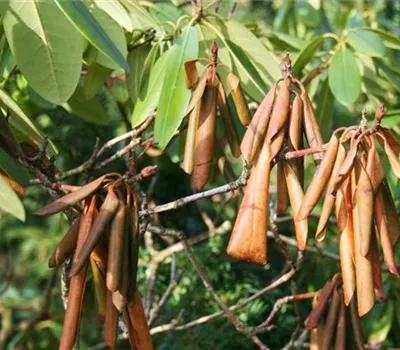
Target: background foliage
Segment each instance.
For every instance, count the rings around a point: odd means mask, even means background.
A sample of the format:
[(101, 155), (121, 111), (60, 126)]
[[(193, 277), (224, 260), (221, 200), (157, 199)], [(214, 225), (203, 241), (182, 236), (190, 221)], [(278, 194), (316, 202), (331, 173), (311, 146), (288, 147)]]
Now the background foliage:
[[(47, 152), (62, 172), (81, 164), (90, 157), (97, 137), (101, 144), (139, 124), (157, 107), (153, 132), (159, 148), (166, 151), (159, 157), (142, 156), (138, 169), (151, 163), (159, 166), (155, 180), (144, 180), (143, 187), (151, 203), (164, 203), (192, 193), (189, 177), (181, 169), (184, 136), (184, 125), (183, 116), (191, 94), (184, 84), (183, 63), (190, 58), (209, 56), (208, 48), (213, 40), (218, 44), (220, 61), (236, 71), (251, 105), (260, 102), (269, 87), (281, 75), (280, 62), (286, 50), (291, 54), (294, 76), (306, 82), (318, 114), (325, 142), (333, 129), (339, 126), (358, 124), (362, 108), (372, 117), (374, 109), (383, 101), (389, 112), (382, 123), (399, 133), (400, 115), (400, 5), (395, 1), (281, 1), (203, 1), (204, 12), (200, 18), (193, 16), (193, 3), (178, 1), (30, 1), (1, 1), (0, 56), (0, 105), (19, 141), (27, 141), (39, 149), (44, 145), (45, 135), (50, 139)], [(0, 206), (2, 210), (0, 225), (0, 348), (11, 349), (22, 343), (33, 349), (55, 348), (61, 333), (63, 310), (58, 284), (51, 290), (50, 307), (46, 314), (38, 313), (51, 272), (47, 266), (47, 259), (70, 224), (62, 214), (47, 218), (34, 217), (32, 212), (50, 200), (42, 186), (28, 186), (31, 175), (0, 149), (0, 168), (27, 188), (21, 204), (6, 183), (0, 182)], [(219, 294), (228, 305), (237, 303), (272, 281), (283, 268), (284, 260), (276, 244), (272, 241), (268, 248), (269, 264), (262, 267), (228, 259), (224, 253), (229, 235), (221, 235), (194, 246), (194, 252), (210, 276)], [(156, 349), (251, 349), (254, 345), (222, 318), (184, 331), (155, 334), (154, 339)], [(167, 323), (179, 316), (182, 323), (218, 310), (184, 255), (177, 254), (177, 269), (183, 276), (155, 325)], [(233, 198), (224, 206), (225, 197), (221, 196), (163, 214), (155, 219), (164, 226), (184, 230), (189, 237), (207, 231), (204, 214), (217, 226), (234, 219), (240, 198)], [(400, 343), (400, 282), (385, 272), (384, 281), (389, 301), (378, 305), (362, 322), (365, 337), (371, 342), (394, 346)], [(317, 291), (339, 268), (338, 262), (318, 254), (307, 252), (303, 266), (294, 279), (297, 292)], [(290, 303), (284, 307), (275, 321), (276, 329), (259, 337), (272, 349), (283, 347), (310, 310), (310, 303), (302, 302), (297, 312)], [(250, 325), (263, 320), (277, 298), (290, 294), (291, 286), (287, 285), (256, 300), (238, 313), (240, 320)], [(90, 286), (85, 299), (86, 305), (81, 333), (81, 348), (86, 349), (98, 344), (101, 337), (101, 323), (95, 323), (94, 292)], [(153, 292), (157, 298), (168, 287), (171, 258), (161, 264)], [(240, 174), (241, 162), (230, 155), (218, 124), (219, 155), (225, 153), (236, 175)], [(146, 293), (146, 270), (152, 257), (142, 246), (139, 279), (142, 292)], [(332, 228), (326, 240), (318, 246), (312, 238), (309, 244), (329, 252), (337, 253), (336, 231)], [(126, 171), (125, 161), (119, 160), (101, 171)], [(395, 177), (388, 172), (387, 176), (397, 203), (400, 195)], [(216, 170), (207, 187), (225, 184), (226, 180)], [(293, 235), (292, 224), (279, 224), (279, 231), (289, 236)], [(154, 237), (153, 248), (160, 251), (169, 243)], [(84, 174), (67, 179), (69, 184), (79, 184), (86, 179)], [(311, 221), (311, 233), (317, 223)], [(238, 123), (239, 134), (245, 130)]]

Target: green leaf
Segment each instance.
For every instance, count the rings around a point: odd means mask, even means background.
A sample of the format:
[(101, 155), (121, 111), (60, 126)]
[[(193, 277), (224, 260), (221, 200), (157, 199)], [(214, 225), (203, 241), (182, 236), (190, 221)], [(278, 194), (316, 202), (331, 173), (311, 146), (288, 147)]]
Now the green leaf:
[(157, 106), (160, 99), (161, 93), (166, 72), (166, 67), (171, 51), (171, 49), (162, 55), (156, 62), (150, 72), (150, 75), (147, 83), (141, 86), (140, 93), (136, 101), (131, 119), (132, 127), (136, 127), (144, 121), (151, 112), (155, 110)]
[[(240, 47), (228, 39), (226, 35), (226, 28), (222, 25), (213, 24), (205, 21), (201, 24), (213, 30), (230, 54), (232, 64), (231, 67), (240, 80), (244, 91), (253, 99), (257, 101), (261, 100), (265, 94), (266, 87), (264, 82), (261, 78), (251, 61)], [(221, 58), (222, 63), (227, 64), (222, 57)], [(239, 53), (240, 57), (237, 57)], [(271, 78), (267, 79), (271, 81)]]
[(392, 33), (377, 29), (367, 28), (363, 28), (364, 30), (369, 31), (370, 31), (379, 35), (383, 40), (386, 47), (392, 49), (400, 50), (400, 38), (392, 34)]
[(349, 31), (348, 35), (348, 39), (351, 46), (357, 51), (363, 53), (372, 57), (383, 57), (386, 53), (386, 49), (382, 40), (379, 35), (373, 32), (365, 30), (356, 29)]
[(156, 30), (157, 36), (161, 36), (165, 34), (165, 32), (163, 28), (155, 18), (136, 0), (121, 0), (122, 4), (129, 10), (129, 12), (134, 29), (135, 28), (146, 30), (153, 28)]
[(345, 47), (341, 47), (334, 53), (329, 69), (329, 85), (333, 94), (339, 102), (346, 106), (347, 106), (355, 102), (360, 95), (361, 91), (361, 77), (354, 54), (351, 50)]
[(317, 9), (314, 8), (309, 2), (305, 1), (297, 1), (295, 6), (295, 10), (296, 20), (301, 23), (305, 24), (306, 26), (314, 28), (318, 26), (320, 24), (321, 18), (320, 14)]
[(317, 109), (316, 113), (319, 118), (319, 125), (322, 125), (321, 132), (324, 140), (328, 140), (331, 132), (332, 123), (334, 112), (334, 98), (330, 89), (328, 79), (325, 79), (323, 82), (317, 98)]
[[(378, 308), (374, 308), (373, 313), (369, 318), (371, 329), (368, 335), (368, 342), (372, 344), (380, 344), (386, 340), (388, 334), (392, 327), (395, 314), (394, 300), (389, 300), (388, 302), (381, 304), (382, 306)], [(376, 316), (372, 318), (371, 316)]]
[(67, 1), (59, 0), (55, 0), (56, 4), (61, 8), (67, 17), (75, 26), (82, 35), (94, 46), (102, 53), (116, 63), (127, 72), (129, 68), (124, 57), (116, 46), (91, 13), (82, 0)]
[[(121, 26), (110, 17), (107, 13), (99, 8), (91, 1), (87, 0), (85, 3), (91, 13), (107, 35), (112, 41), (120, 53), (125, 59), (127, 56), (127, 45), (125, 35), (123, 30)], [(103, 53), (99, 52), (96, 59), (96, 62), (108, 68), (113, 69), (118, 69), (120, 65)]]
[(132, 22), (128, 13), (123, 5), (117, 0), (106, 0), (108, 1), (100, 0), (94, 0), (97, 7), (105, 12), (116, 22), (130, 32), (133, 30)]
[(303, 40), (291, 35), (285, 33), (277, 32), (273, 32), (272, 35), (271, 41), (273, 41), (275, 36), (278, 40), (278, 42), (283, 42), (286, 46), (288, 45), (293, 48), (300, 51), (305, 46), (306, 42)]
[(29, 184), (29, 180), (31, 177), (28, 170), (20, 164), (18, 162), (2, 149), (0, 149), (0, 167), (3, 171), (5, 173), (11, 178), (16, 180), (20, 185), (25, 187)]
[(228, 39), (239, 47), (245, 52), (249, 59), (256, 69), (262, 80), (263, 84), (272, 85), (275, 81), (281, 77), (281, 73), (279, 65), (280, 63), (278, 59), (270, 52), (267, 49), (257, 37), (238, 21), (229, 20), (229, 21), (224, 22), (223, 30), (223, 34), (226, 34), (227, 39)]
[(111, 75), (112, 70), (101, 65), (97, 63), (94, 63), (88, 67), (88, 72), (85, 78), (83, 86), (84, 95), (86, 100), (90, 100), (100, 91), (108, 77)]
[(1, 41), (0, 62), (0, 76), (3, 80), (7, 79), (9, 75), (16, 65), (15, 59), (12, 53), (8, 43), (5, 37), (3, 37)]
[(293, 66), (293, 75), (296, 77), (300, 75), (300, 73), (305, 66), (309, 63), (317, 51), (318, 51), (322, 44), (324, 38), (322, 36), (318, 36), (309, 41), (308, 43), (300, 52), (296, 60), (294, 61)]
[(110, 118), (105, 112), (103, 107), (97, 98), (93, 98), (88, 101), (85, 97), (84, 90), (82, 86), (78, 85), (74, 93), (69, 100), (64, 106), (69, 112), (74, 114), (86, 121), (96, 124), (102, 125), (106, 125), (110, 122)]
[[(27, 116), (18, 105), (4, 90), (0, 89), (0, 99), (2, 103), (5, 108), (12, 112), (11, 116), (9, 119), (10, 124), (16, 129), (26, 135), (28, 139), (32, 142), (40, 149), (43, 145), (44, 141), (44, 137), (42, 133), (36, 123)], [(52, 142), (50, 140), (48, 147), (48, 151), (53, 155), (58, 154), (57, 150)]]
[(149, 54), (150, 50), (150, 45), (140, 45), (132, 50), (128, 55), (128, 59), (127, 59), (130, 70), (126, 77), (126, 81), (130, 98), (134, 104), (138, 97), (141, 85), (141, 81), (142, 75), (144, 71), (144, 66), (146, 59)]
[(176, 23), (180, 16), (181, 16), (185, 13), (176, 6), (170, 3), (162, 2), (157, 2), (153, 5), (155, 6), (150, 7), (150, 13), (154, 16), (161, 22), (163, 22), (170, 21)]
[(191, 95), (190, 90), (186, 89), (184, 81), (184, 69), (183, 65), (185, 61), (195, 58), (198, 54), (198, 36), (195, 27), (190, 27), (182, 33), (182, 34), (177, 40), (168, 59), (166, 67), (166, 73), (161, 94), (156, 117), (154, 135), (155, 139), (159, 144), (160, 149), (164, 149), (181, 123), (185, 111)]
[(0, 176), (0, 209), (14, 216), (24, 223), (25, 219), (25, 211), (22, 203), (19, 198), (3, 178), (4, 177)]
[(400, 92), (400, 81), (399, 77), (396, 73), (395, 71), (394, 71), (384, 63), (384, 61), (380, 59), (374, 59), (375, 62), (378, 68), (380, 68), (384, 73), (388, 80), (396, 89), (396, 90)]
[(7, 39), (19, 68), (33, 89), (46, 100), (58, 104), (65, 102), (72, 94), (79, 81), (83, 46), (82, 38), (56, 5), (52, 1), (23, 0), (21, 1), (9, 1), (7, 10), (4, 15), (4, 27)]

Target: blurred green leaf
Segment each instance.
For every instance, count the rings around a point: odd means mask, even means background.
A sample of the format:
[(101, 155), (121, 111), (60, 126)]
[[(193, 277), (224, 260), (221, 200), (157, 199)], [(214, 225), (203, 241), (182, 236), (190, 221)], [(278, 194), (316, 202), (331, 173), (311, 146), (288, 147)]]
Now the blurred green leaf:
[[(19, 106), (4, 90), (0, 89), (0, 99), (4, 107), (9, 110), (12, 114), (9, 120), (10, 124), (25, 135), (31, 142), (35, 143), (38, 148), (42, 147), (44, 142), (44, 138), (43, 134), (40, 129), (35, 122), (26, 115)], [(48, 151), (53, 155), (57, 154), (57, 150), (52, 142), (50, 140), (49, 144)]]
[(0, 176), (0, 209), (16, 217), (21, 221), (25, 221), (25, 211), (22, 203), (19, 198), (3, 178), (4, 177)]
[(307, 1), (297, 1), (295, 7), (295, 12), (297, 21), (303, 23), (309, 27), (313, 27), (312, 28), (316, 27), (320, 24), (321, 18), (321, 17), (317, 9), (316, 9)]
[(395, 310), (393, 301), (389, 301), (379, 306), (374, 308), (369, 318), (371, 322), (371, 332), (368, 336), (368, 342), (375, 344), (379, 344), (384, 342), (391, 328), (393, 323), (394, 315)]
[(361, 77), (354, 54), (351, 50), (345, 47), (341, 47), (334, 53), (329, 69), (329, 85), (333, 94), (339, 102), (346, 106), (350, 105), (356, 101), (360, 95), (361, 91)]
[(184, 69), (183, 65), (185, 61), (198, 57), (198, 37), (196, 28), (190, 27), (184, 31), (177, 40), (167, 60), (165, 77), (156, 116), (154, 134), (155, 140), (158, 142), (161, 149), (165, 148), (180, 124), (190, 99), (191, 91), (186, 88), (184, 81)]
[(62, 10), (67, 17), (84, 37), (96, 48), (107, 57), (115, 62), (120, 67), (126, 71), (129, 71), (127, 63), (123, 54), (119, 50), (86, 6), (82, 0), (67, 1), (59, 0), (55, 0), (56, 3)]
[(136, 101), (131, 120), (132, 127), (135, 127), (142, 123), (156, 108), (160, 99), (162, 89), (166, 72), (166, 68), (169, 57), (171, 53), (171, 49), (159, 57), (150, 72), (150, 75), (147, 83), (142, 85), (140, 89), (140, 93)]
[(308, 44), (302, 49), (297, 58), (294, 62), (293, 65), (293, 74), (294, 76), (298, 76), (302, 70), (312, 59), (321, 46), (324, 38), (321, 36), (317, 36), (308, 42)]
[(400, 92), (400, 79), (396, 72), (386, 65), (384, 61), (380, 59), (376, 59), (374, 60), (378, 68), (380, 68), (384, 73), (388, 80), (396, 89), (396, 90)]
[(150, 13), (155, 17), (161, 22), (171, 21), (172, 23), (177, 22), (177, 21), (181, 15), (182, 16), (184, 13), (181, 9), (171, 3), (165, 2), (156, 2), (153, 4), (155, 5), (150, 7)]
[(383, 57), (386, 53), (386, 49), (382, 40), (379, 35), (373, 32), (365, 30), (359, 29), (355, 29), (348, 32), (348, 39), (351, 46), (357, 51), (372, 57)]
[(391, 33), (379, 29), (367, 28), (362, 28), (366, 31), (370, 31), (379, 35), (383, 40), (386, 47), (392, 49), (400, 50), (400, 38), (399, 38)]
[(332, 131), (331, 126), (332, 128), (332, 121), (334, 113), (334, 98), (332, 93), (330, 89), (328, 78), (326, 78), (322, 83), (322, 85), (317, 95), (317, 109), (316, 111), (319, 118), (318, 123), (322, 126), (321, 131), (324, 140), (327, 141), (329, 140), (329, 136)]
[(24, 187), (28, 185), (31, 177), (27, 169), (22, 166), (18, 162), (2, 149), (0, 149), (0, 167), (8, 176), (17, 181), (20, 185)]
[(3, 20), (6, 35), (12, 51), (19, 68), (31, 86), (36, 92), (49, 101), (58, 104), (65, 102), (72, 94), (79, 80), (81, 67), (82, 47), (82, 38), (56, 5), (52, 2), (23, 0), (21, 1), (10, 1)]
[(88, 72), (85, 78), (83, 86), (84, 95), (86, 100), (90, 100), (98, 93), (99, 93), (105, 82), (110, 75), (112, 70), (101, 65), (95, 62), (88, 67)]
[(131, 19), (125, 7), (121, 4), (119, 0), (106, 0), (108, 1), (100, 0), (95, 0), (96, 6), (102, 10), (106, 13), (116, 22), (130, 32), (133, 30)]
[(156, 30), (156, 34), (161, 36), (165, 34), (165, 30), (163, 28), (159, 23), (138, 1), (134, 0), (121, 0), (122, 4), (129, 10), (129, 14), (134, 28), (137, 29), (147, 30), (153, 28)]
[(74, 93), (65, 105), (65, 108), (79, 117), (84, 120), (93, 123), (101, 125), (106, 125), (110, 122), (110, 118), (105, 112), (103, 107), (97, 99), (95, 98), (88, 100), (85, 97), (84, 90), (82, 86), (79, 84)]

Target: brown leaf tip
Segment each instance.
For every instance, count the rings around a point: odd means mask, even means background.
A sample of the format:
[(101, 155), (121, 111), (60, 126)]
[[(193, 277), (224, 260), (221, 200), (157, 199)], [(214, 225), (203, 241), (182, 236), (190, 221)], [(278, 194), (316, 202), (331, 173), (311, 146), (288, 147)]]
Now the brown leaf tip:
[(376, 121), (380, 122), (384, 116), (386, 112), (386, 110), (383, 104), (381, 104), (377, 109), (375, 115), (375, 117)]

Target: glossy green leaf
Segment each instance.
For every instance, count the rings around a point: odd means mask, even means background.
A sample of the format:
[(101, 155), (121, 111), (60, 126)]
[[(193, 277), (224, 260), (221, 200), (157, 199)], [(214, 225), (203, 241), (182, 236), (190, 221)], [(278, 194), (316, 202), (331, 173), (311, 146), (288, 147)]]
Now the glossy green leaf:
[(33, 89), (44, 98), (49, 101), (58, 104), (65, 102), (72, 94), (79, 80), (83, 47), (82, 38), (56, 5), (50, 1), (24, 0), (22, 1), (10, 1), (3, 20), (5, 32), (12, 51), (19, 68)]
[(308, 43), (300, 52), (297, 58), (293, 63), (293, 75), (296, 76), (300, 75), (300, 73), (305, 66), (309, 63), (317, 51), (318, 51), (322, 44), (324, 38), (321, 36), (317, 36), (308, 42)]
[(25, 211), (21, 201), (14, 191), (12, 189), (3, 178), (4, 177), (0, 176), (0, 210), (8, 213), (14, 216), (24, 223), (25, 219)]
[(86, 100), (90, 100), (100, 91), (107, 79), (111, 75), (112, 70), (101, 65), (95, 62), (88, 67), (88, 72), (85, 78), (83, 86), (84, 96)]
[(281, 77), (280, 64), (279, 60), (269, 51), (266, 48), (259, 39), (242, 24), (233, 20), (224, 22), (223, 33), (229, 40), (239, 47), (245, 52), (249, 59), (256, 69), (264, 84), (271, 85), (278, 79)]
[(82, 86), (78, 85), (78, 86), (74, 93), (68, 101), (64, 106), (68, 111), (76, 115), (82, 119), (88, 122), (101, 125), (106, 125), (110, 122), (110, 118), (105, 112), (103, 107), (100, 103), (98, 99), (94, 98), (88, 100), (85, 98), (84, 89)]
[(82, 0), (67, 1), (59, 0), (54, 0), (55, 2), (62, 10), (67, 17), (87, 40), (102, 53), (116, 63), (127, 72), (129, 70), (127, 63), (123, 54), (119, 50), (95, 18), (91, 13)]
[(396, 90), (400, 92), (400, 80), (399, 75), (395, 72), (389, 67), (385, 64), (383, 60), (379, 59), (374, 59), (375, 62), (378, 68), (380, 68), (384, 73), (388, 80), (396, 89)]
[(162, 55), (156, 62), (150, 72), (150, 75), (147, 83), (146, 83), (141, 86), (140, 93), (135, 105), (131, 119), (132, 127), (135, 127), (143, 122), (151, 112), (153, 112), (156, 108), (160, 99), (162, 89), (166, 72), (166, 67), (171, 50), (169, 50)]
[(128, 55), (127, 61), (131, 71), (127, 74), (126, 79), (129, 95), (131, 99), (134, 103), (138, 97), (141, 85), (141, 81), (142, 75), (144, 71), (144, 67), (146, 59), (149, 54), (151, 47), (148, 45), (141, 45), (134, 48)]
[(181, 122), (190, 99), (191, 93), (186, 87), (184, 81), (184, 62), (198, 56), (198, 36), (195, 27), (190, 27), (183, 32), (176, 42), (168, 59), (166, 66), (166, 73), (161, 94), (156, 116), (154, 133), (155, 139), (158, 142), (161, 149), (165, 148), (179, 126)]
[(106, 0), (108, 1), (100, 0), (94, 0), (97, 7), (105, 12), (116, 22), (130, 32), (133, 30), (131, 19), (125, 7), (121, 4), (119, 0)]
[(346, 106), (347, 106), (355, 102), (360, 95), (361, 91), (361, 77), (359, 69), (357, 65), (356, 59), (352, 51), (346, 47), (342, 47), (337, 50), (333, 56), (329, 69), (329, 85), (333, 94), (339, 102)]
[(379, 35), (373, 32), (365, 30), (356, 29), (349, 31), (348, 36), (348, 40), (351, 46), (357, 51), (370, 56), (375, 57), (383, 57), (386, 53), (386, 49), (382, 40)]
[[(16, 129), (22, 133), (32, 142), (38, 147), (41, 148), (43, 145), (44, 140), (44, 136), (39, 127), (36, 123), (25, 114), (19, 106), (4, 90), (0, 89), (0, 100), (3, 107), (12, 113), (9, 119), (10, 124)], [(49, 153), (53, 155), (57, 154), (57, 150), (52, 142), (50, 140), (48, 147)]]

